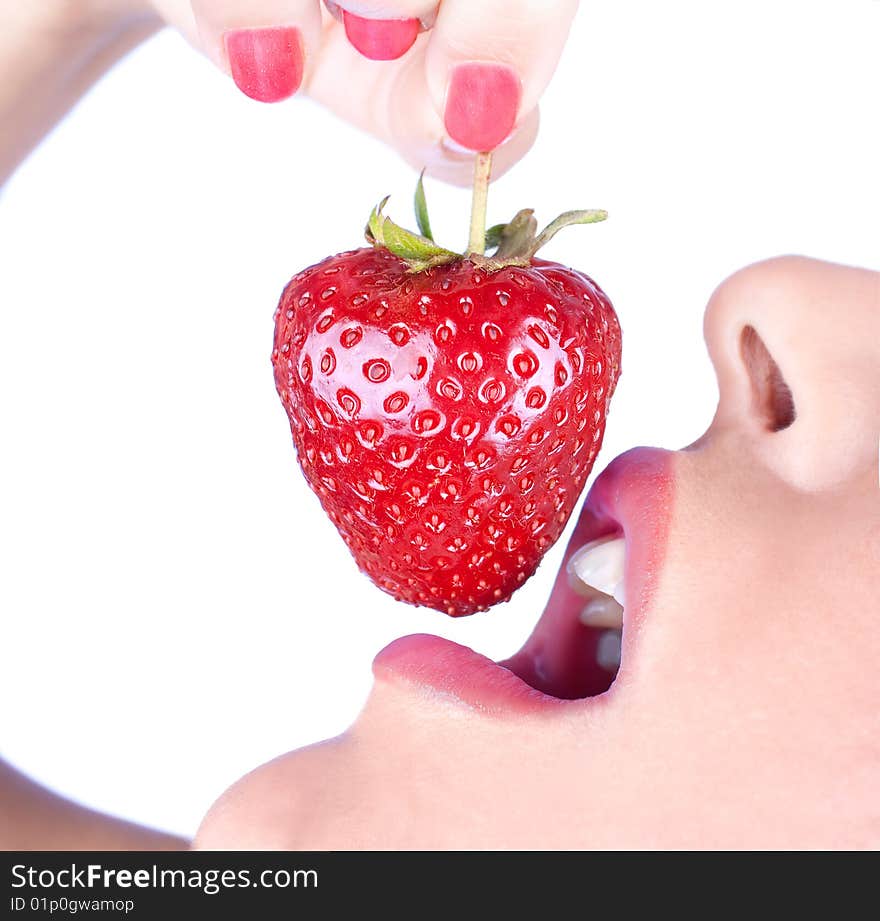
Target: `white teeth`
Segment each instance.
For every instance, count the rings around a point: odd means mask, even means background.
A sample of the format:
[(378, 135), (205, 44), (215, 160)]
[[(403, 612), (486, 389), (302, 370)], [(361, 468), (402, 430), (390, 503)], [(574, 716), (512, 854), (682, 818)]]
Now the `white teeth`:
[(621, 538), (606, 538), (584, 545), (572, 555), (567, 566), (569, 581), (572, 588), (586, 599), (579, 616), (580, 622), (589, 627), (603, 629), (597, 640), (596, 653), (596, 663), (608, 672), (617, 672), (621, 661), (621, 639), (625, 602), (624, 576), (625, 572), (625, 540)]
[(625, 540), (621, 538), (608, 538), (592, 542), (579, 549), (570, 559), (567, 567), (570, 581), (573, 587), (582, 594), (590, 596), (597, 592), (615, 599), (620, 605), (625, 607), (624, 578), (625, 556)]
[(621, 661), (621, 633), (617, 630), (607, 630), (600, 635), (596, 649), (596, 662), (607, 671), (615, 671), (619, 668)]
[(623, 607), (613, 598), (603, 594), (596, 594), (584, 607), (580, 613), (579, 618), (584, 625), (592, 627), (621, 629), (623, 622)]

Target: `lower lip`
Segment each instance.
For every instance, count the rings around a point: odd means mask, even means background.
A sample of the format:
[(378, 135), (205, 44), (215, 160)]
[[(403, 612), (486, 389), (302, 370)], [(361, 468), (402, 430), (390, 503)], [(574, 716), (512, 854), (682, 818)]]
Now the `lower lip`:
[(569, 557), (585, 543), (610, 534), (622, 534), (627, 541), (626, 604), (623, 663), (654, 596), (665, 553), (672, 505), (672, 452), (638, 447), (616, 458), (596, 480), (585, 502), (544, 614), (523, 649), (505, 664), (498, 664), (470, 649), (433, 635), (405, 636), (383, 649), (374, 660), (373, 671), (377, 680), (411, 685), (432, 696), (439, 696), (477, 710), (500, 715), (588, 705), (596, 698), (569, 700), (543, 693), (521, 679), (518, 674), (532, 675), (538, 667), (538, 659), (553, 643), (552, 658), (559, 662), (569, 647), (575, 649), (573, 632), (582, 628), (571, 615), (572, 604), (565, 566)]

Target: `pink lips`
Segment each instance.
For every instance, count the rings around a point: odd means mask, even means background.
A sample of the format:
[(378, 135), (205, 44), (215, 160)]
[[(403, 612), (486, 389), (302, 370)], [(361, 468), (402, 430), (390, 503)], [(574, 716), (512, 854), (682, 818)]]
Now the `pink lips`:
[(626, 604), (623, 650), (624, 664), (655, 591), (663, 562), (671, 513), (673, 482), (671, 452), (637, 447), (614, 460), (595, 482), (587, 498), (545, 611), (523, 648), (504, 663), (495, 663), (470, 649), (435, 636), (417, 635), (400, 638), (381, 651), (372, 663), (377, 680), (404, 682), (488, 713), (527, 712), (559, 707), (565, 701), (591, 697), (606, 691), (612, 676), (597, 666), (595, 649), (600, 631), (584, 627), (577, 618), (583, 602), (569, 586), (564, 564), (582, 545), (606, 535), (619, 534), (627, 539)]

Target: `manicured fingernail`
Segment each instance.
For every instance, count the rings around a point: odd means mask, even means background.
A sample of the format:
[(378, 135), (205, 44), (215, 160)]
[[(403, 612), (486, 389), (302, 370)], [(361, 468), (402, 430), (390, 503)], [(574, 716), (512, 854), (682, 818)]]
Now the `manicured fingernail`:
[(274, 27), (268, 28), (235, 30), (225, 33), (224, 38), (232, 76), (239, 89), (252, 99), (263, 102), (277, 102), (292, 96), (298, 89), (302, 81), (304, 68), (304, 56), (300, 30), (294, 27)]
[(445, 126), (447, 133), (452, 140), (471, 150), (484, 151), (492, 150), (508, 137), (514, 128), (522, 94), (521, 82), (515, 71), (506, 65), (468, 62), (456, 66), (452, 71), (445, 109)]
[(440, 146), (444, 153), (459, 158), (466, 158), (469, 162), (473, 162), (473, 157), (474, 151), (454, 141), (448, 137), (443, 137), (440, 142)]
[(419, 33), (420, 24), (418, 19), (385, 20), (363, 18), (343, 10), (343, 19), (346, 35), (352, 46), (364, 56), (372, 60), (383, 61), (394, 60), (402, 56), (414, 43)]

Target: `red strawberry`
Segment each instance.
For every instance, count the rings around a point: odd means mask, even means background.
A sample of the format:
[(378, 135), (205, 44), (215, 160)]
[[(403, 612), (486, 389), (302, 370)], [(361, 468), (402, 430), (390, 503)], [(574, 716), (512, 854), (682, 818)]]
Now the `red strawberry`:
[(277, 310), (273, 358), (276, 386), (287, 412), (303, 473), (361, 567), (375, 583), (398, 599), (435, 608), (458, 617), (505, 600), (534, 572), (544, 554), (560, 536), (577, 501), (601, 445), (607, 409), (619, 376), (621, 341), (619, 323), (607, 297), (587, 275), (533, 257), (535, 249), (565, 223), (601, 220), (605, 212), (577, 212), (564, 216), (537, 239), (532, 212), (521, 212), (510, 224), (489, 231), (496, 255), (481, 256), (479, 221), (468, 255), (461, 257), (434, 245), (420, 199), (420, 237), (401, 230), (375, 209), (368, 228), (372, 246), (330, 257), (296, 275), (284, 290)]

